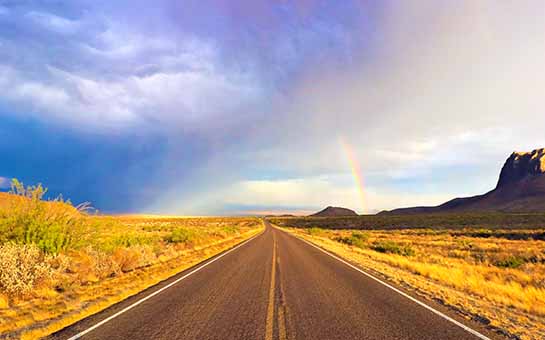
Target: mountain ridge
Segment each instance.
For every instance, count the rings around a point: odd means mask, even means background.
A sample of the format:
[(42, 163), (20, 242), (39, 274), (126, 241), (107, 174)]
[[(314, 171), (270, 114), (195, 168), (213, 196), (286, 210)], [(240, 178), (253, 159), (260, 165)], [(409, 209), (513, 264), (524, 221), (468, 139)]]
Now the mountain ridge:
[(507, 159), (502, 168), (496, 187), (487, 193), (470, 197), (456, 198), (437, 206), (427, 206), (403, 208), (380, 212), (379, 214), (408, 214), (431, 213), (463, 212), (480, 211), (525, 212), (545, 211), (545, 147), (528, 152), (513, 152)]

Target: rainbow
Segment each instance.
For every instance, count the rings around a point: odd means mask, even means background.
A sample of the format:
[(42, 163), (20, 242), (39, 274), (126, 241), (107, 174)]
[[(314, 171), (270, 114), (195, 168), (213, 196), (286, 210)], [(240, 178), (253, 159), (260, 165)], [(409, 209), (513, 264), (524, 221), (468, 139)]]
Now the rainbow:
[(362, 208), (362, 212), (366, 211), (365, 210), (365, 199), (363, 179), (360, 164), (355, 156), (353, 149), (350, 144), (349, 144), (343, 139), (339, 137), (339, 142), (341, 146), (348, 161), (354, 181), (358, 191), (360, 198), (360, 203)]

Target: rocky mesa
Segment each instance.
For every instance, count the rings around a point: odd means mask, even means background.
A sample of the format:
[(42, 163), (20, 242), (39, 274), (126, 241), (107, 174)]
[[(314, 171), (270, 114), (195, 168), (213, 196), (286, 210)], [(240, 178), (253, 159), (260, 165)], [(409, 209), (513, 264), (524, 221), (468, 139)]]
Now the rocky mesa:
[(421, 207), (403, 208), (384, 212), (380, 214), (406, 214), (460, 212), (482, 211), (526, 212), (545, 211), (545, 147), (529, 152), (515, 152), (510, 155), (502, 168), (496, 188), (486, 194), (464, 198), (457, 198), (435, 207)]
[(524, 180), (529, 177), (535, 177), (545, 174), (545, 148), (537, 149), (531, 152), (516, 152), (512, 153), (505, 163), (500, 174), (500, 176), (497, 187), (501, 187)]
[(314, 214), (313, 214), (309, 216), (316, 217), (326, 217), (345, 216), (358, 216), (358, 214), (354, 211), (350, 209), (339, 207), (328, 206), (328, 207)]

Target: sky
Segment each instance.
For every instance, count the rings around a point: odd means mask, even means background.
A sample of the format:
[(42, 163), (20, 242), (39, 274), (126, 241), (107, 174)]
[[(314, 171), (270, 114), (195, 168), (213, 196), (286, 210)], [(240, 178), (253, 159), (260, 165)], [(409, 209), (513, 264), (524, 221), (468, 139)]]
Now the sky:
[(483, 193), (495, 187), (502, 164), (511, 152), (545, 147), (545, 20), (545, 2), (541, 1), (299, 1), (222, 0), (212, 1), (137, 0), (103, 1), (48, 1), (0, 0), (0, 189), (8, 189), (11, 177), (29, 184), (44, 183), (52, 196), (60, 194), (76, 203), (87, 201), (101, 211), (111, 213), (148, 213), (202, 215), (228, 215), (278, 213), (306, 214), (329, 205), (344, 206), (365, 214), (404, 206), (437, 205), (452, 198)]

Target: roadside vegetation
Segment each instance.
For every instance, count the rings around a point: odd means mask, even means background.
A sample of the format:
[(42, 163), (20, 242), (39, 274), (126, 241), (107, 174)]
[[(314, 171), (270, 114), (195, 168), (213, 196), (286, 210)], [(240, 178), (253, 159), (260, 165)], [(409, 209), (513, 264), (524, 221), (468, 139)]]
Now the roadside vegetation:
[[(420, 228), (416, 229), (398, 228), (358, 230), (350, 229), (325, 229), (326, 219), (321, 220), (318, 226), (307, 228), (289, 228), (290, 222), (302, 219), (276, 219), (275, 222), (289, 231), (345, 258), (376, 274), (424, 297), (443, 303), (468, 318), (474, 318), (501, 332), (524, 339), (545, 339), (545, 238), (545, 228), (527, 228), (523, 229), (503, 228), (500, 222), (490, 229), (465, 227), (461, 228)], [(336, 218), (330, 218), (334, 225)]]
[(0, 338), (34, 338), (48, 334), (138, 292), (204, 260), (258, 233), (263, 226), (260, 220), (255, 218), (182, 218), (143, 216), (110, 217), (90, 214), (89, 204), (75, 206), (61, 197), (50, 201), (44, 199), (47, 190), (40, 185), (27, 187), (15, 180), (10, 193), (0, 193)]
[[(448, 213), (404, 215), (363, 215), (355, 217), (304, 217), (270, 218), (271, 222), (280, 225), (284, 225), (297, 228), (310, 228), (314, 227), (328, 229), (386, 230), (413, 229), (419, 228), (446, 229), (455, 229), (472, 228), (478, 233), (480, 229), (487, 230), (502, 229), (507, 231), (511, 229), (545, 229), (545, 212), (539, 213), (515, 213), (484, 212), (480, 213)], [(540, 236), (545, 240), (545, 233)]]

